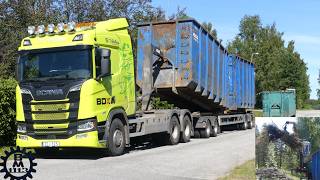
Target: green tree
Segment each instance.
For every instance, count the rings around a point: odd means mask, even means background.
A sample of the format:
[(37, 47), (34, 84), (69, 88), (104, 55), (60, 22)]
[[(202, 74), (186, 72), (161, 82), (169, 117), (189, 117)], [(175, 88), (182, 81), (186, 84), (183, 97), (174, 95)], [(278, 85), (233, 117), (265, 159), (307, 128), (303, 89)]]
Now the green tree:
[[(306, 65), (298, 52), (295, 52), (294, 41), (290, 41), (286, 47), (283, 37), (283, 33), (278, 31), (275, 24), (263, 26), (260, 17), (256, 15), (257, 16), (245, 16), (241, 21), (239, 27), (239, 33), (232, 42), (228, 44), (228, 50), (232, 53), (237, 54), (247, 59), (251, 58), (253, 53), (259, 52), (259, 55), (253, 57), (253, 61), (256, 66), (256, 92), (282, 90), (289, 88), (295, 88), (297, 96), (297, 104), (298, 108), (303, 107), (304, 103), (309, 97), (310, 91)], [(261, 107), (261, 99), (258, 95), (257, 100), (257, 107)]]
[(317, 151), (320, 147), (320, 118), (299, 118), (298, 120), (297, 127), (299, 136), (301, 139), (309, 141), (311, 144), (311, 151), (312, 153)]
[(203, 22), (202, 25), (209, 33), (211, 35), (215, 38), (217, 39), (217, 32), (215, 28), (213, 26), (211, 22), (206, 23), (208, 22)]
[(271, 142), (271, 143), (268, 144), (267, 149), (268, 149), (267, 154), (266, 167), (277, 167), (276, 154), (275, 148), (275, 144)]
[[(320, 89), (317, 89), (317, 95), (319, 101), (320, 99)], [(318, 79), (318, 83), (320, 86), (320, 69), (319, 71), (319, 75), (317, 81)]]
[[(269, 141), (268, 133), (265, 127), (267, 126), (265, 125), (264, 125), (261, 131), (257, 137), (256, 138), (256, 164), (257, 168), (265, 167), (266, 165), (267, 160), (268, 148), (265, 147), (268, 147)], [(257, 129), (256, 130), (257, 132)]]
[(0, 79), (0, 98), (1, 96), (0, 103), (0, 147), (14, 144), (14, 141), (16, 133), (15, 111), (15, 90), (16, 82), (14, 79), (10, 78), (8, 79)]

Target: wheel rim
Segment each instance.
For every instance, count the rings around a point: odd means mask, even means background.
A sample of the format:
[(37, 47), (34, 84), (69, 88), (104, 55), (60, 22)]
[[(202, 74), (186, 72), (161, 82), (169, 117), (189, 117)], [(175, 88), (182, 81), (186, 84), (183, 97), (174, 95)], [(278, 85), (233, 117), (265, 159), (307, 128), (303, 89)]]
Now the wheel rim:
[(187, 124), (184, 131), (186, 137), (189, 137), (190, 135), (190, 126), (191, 125)]
[(116, 129), (113, 135), (113, 143), (114, 143), (116, 147), (120, 147), (122, 145), (123, 139), (123, 135), (122, 130), (121, 132), (118, 128), (117, 131)]
[(246, 130), (248, 125), (247, 121), (246, 121), (244, 125), (244, 126)]
[(218, 128), (216, 124), (214, 127), (214, 131), (216, 135), (218, 132)]
[(178, 135), (178, 129), (177, 125), (174, 125), (172, 129), (172, 137), (175, 139), (177, 139)]
[(210, 135), (211, 131), (210, 124), (208, 122), (206, 130), (207, 135)]

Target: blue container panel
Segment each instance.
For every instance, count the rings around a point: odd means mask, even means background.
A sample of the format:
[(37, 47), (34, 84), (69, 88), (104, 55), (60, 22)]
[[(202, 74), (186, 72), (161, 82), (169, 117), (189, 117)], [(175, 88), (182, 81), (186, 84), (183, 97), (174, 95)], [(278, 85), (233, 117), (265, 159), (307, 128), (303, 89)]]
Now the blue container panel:
[(137, 65), (137, 81), (140, 83), (142, 83), (143, 71), (143, 64), (144, 60), (148, 58), (147, 56), (146, 49), (145, 45), (151, 44), (152, 39), (151, 30), (152, 28), (149, 26), (143, 26), (145, 27), (140, 27), (138, 30), (138, 36), (137, 51), (137, 55), (139, 58), (136, 63)]
[[(175, 87), (180, 88), (189, 91), (187, 96), (193, 96), (189, 99), (195, 99), (199, 102), (208, 104), (208, 107), (218, 106), (233, 110), (240, 108), (253, 108), (255, 100), (254, 77), (254, 68), (253, 64), (234, 55), (229, 55), (225, 48), (201, 27), (201, 25), (194, 20), (182, 20), (180, 21), (173, 21), (161, 23), (154, 23), (142, 25), (138, 27), (137, 69), (137, 82), (142, 83), (144, 61), (151, 60), (152, 64), (159, 59), (152, 51), (154, 47), (159, 48), (165, 57), (176, 68), (176, 82)], [(157, 89), (167, 88), (173, 80), (162, 76), (160, 80), (155, 85)], [(174, 103), (176, 94), (169, 94), (173, 101), (169, 101)], [(188, 99), (184, 101), (188, 103)], [(166, 69), (166, 72), (171, 72)], [(179, 101), (182, 101), (181, 96)], [(195, 103), (190, 101), (190, 104)], [(168, 90), (166, 93), (170, 93)]]
[(317, 180), (319, 180), (320, 178), (320, 151), (319, 151), (313, 155), (312, 158), (312, 166), (311, 164), (312, 170), (312, 179)]

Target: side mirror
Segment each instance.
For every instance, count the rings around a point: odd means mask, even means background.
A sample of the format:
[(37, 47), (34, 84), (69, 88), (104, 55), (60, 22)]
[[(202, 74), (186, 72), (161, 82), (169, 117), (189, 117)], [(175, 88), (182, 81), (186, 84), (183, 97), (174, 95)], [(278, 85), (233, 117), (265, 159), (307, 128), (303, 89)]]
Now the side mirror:
[(111, 62), (110, 58), (111, 54), (111, 50), (109, 49), (99, 49), (100, 51), (100, 59), (101, 69), (101, 73), (97, 78), (96, 76), (96, 80), (99, 80), (104, 77), (112, 75), (111, 74)]

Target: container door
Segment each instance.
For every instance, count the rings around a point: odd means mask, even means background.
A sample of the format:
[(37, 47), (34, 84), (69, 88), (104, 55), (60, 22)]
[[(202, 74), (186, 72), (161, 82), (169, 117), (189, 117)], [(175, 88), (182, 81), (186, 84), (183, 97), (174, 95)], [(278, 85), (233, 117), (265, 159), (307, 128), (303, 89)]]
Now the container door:
[(273, 92), (275, 93), (271, 93), (269, 97), (270, 107), (271, 105), (270, 110), (270, 116), (273, 117), (279, 117), (281, 116), (282, 106), (282, 97), (280, 92)]
[(289, 95), (291, 94), (287, 93), (282, 93), (282, 112), (281, 116), (284, 117), (289, 117), (290, 115), (289, 116), (290, 108), (289, 110), (290, 106), (289, 108), (290, 104), (289, 106), (290, 101), (289, 100)]
[(227, 72), (228, 78), (228, 97), (229, 107), (232, 108), (235, 106), (235, 80), (236, 74), (235, 63), (236, 59), (234, 58), (228, 58), (228, 74)]
[(265, 117), (269, 117), (270, 115), (270, 111), (269, 100), (268, 98), (269, 94), (268, 92), (264, 92), (262, 95), (263, 111), (263, 116)]

